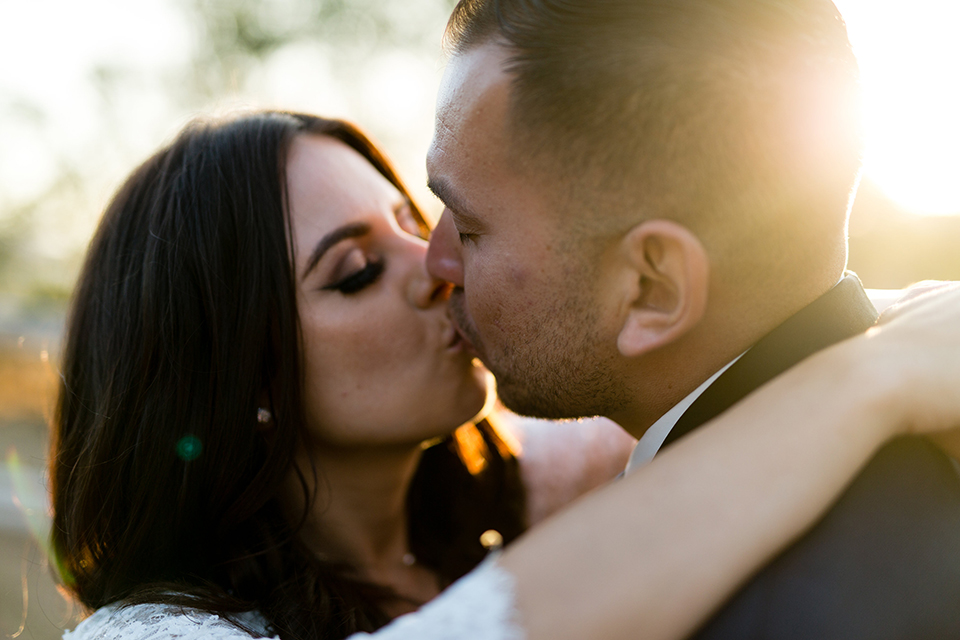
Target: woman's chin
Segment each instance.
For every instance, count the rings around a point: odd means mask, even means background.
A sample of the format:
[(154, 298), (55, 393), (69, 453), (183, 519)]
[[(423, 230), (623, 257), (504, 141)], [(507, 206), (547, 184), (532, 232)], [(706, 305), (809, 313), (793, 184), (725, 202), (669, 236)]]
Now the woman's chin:
[(450, 414), (452, 430), (469, 422), (475, 422), (484, 418), (493, 410), (496, 400), (496, 396), (492, 382), (492, 377), (486, 370), (481, 368), (477, 371), (474, 379), (462, 389), (456, 402), (457, 408)]

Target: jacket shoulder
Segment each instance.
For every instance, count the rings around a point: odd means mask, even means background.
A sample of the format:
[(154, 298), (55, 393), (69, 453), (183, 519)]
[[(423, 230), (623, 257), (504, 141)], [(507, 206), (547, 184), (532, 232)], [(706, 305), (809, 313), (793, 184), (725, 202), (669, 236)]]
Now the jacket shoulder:
[(960, 637), (960, 503), (960, 475), (956, 463), (925, 438), (907, 437), (890, 442), (874, 457), (817, 525), (766, 567), (711, 620), (696, 637), (705, 638), (913, 638)]

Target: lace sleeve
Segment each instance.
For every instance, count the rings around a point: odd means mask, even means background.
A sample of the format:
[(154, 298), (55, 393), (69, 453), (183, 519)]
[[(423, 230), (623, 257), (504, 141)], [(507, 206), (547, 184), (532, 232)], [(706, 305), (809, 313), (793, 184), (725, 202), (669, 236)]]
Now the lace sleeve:
[(63, 640), (246, 640), (266, 636), (265, 623), (260, 616), (252, 612), (237, 616), (237, 621), (249, 629), (255, 630), (253, 634), (248, 633), (230, 621), (213, 614), (157, 604), (143, 604), (124, 607), (113, 605), (99, 609), (78, 625), (76, 630), (64, 632)]
[(525, 635), (519, 622), (515, 604), (513, 577), (496, 563), (494, 558), (489, 558), (477, 568), (453, 584), (439, 596), (415, 612), (402, 616), (373, 634), (360, 633), (350, 636), (350, 640), (524, 640)]
[[(401, 617), (373, 634), (361, 633), (352, 635), (349, 640), (525, 640), (514, 604), (513, 577), (490, 558), (473, 571), (456, 582), (439, 596), (416, 612)], [(163, 605), (145, 604), (126, 607), (108, 606), (98, 610), (75, 629), (64, 634), (63, 640), (248, 640), (270, 636), (266, 622), (255, 612), (236, 617), (238, 622), (254, 633), (248, 633), (230, 621), (213, 614)]]

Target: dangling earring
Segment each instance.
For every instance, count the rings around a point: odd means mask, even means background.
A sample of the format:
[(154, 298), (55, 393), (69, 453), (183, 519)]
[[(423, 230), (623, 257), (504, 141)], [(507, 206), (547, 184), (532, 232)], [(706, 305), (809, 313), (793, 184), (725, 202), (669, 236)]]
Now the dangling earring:
[(261, 407), (257, 411), (257, 422), (261, 424), (265, 424), (269, 423), (272, 419), (272, 415), (271, 411), (265, 408)]

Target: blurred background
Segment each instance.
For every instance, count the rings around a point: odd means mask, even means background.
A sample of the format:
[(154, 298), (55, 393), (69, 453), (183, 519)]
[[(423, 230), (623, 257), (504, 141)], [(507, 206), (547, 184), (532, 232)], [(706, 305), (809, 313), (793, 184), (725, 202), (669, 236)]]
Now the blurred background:
[[(0, 636), (53, 639), (75, 623), (77, 613), (57, 594), (45, 562), (45, 486), (42, 472), (63, 316), (81, 257), (102, 209), (127, 172), (196, 116), (247, 107), (282, 107), (347, 118), (359, 123), (384, 145), (429, 213), (439, 209), (425, 188), (423, 160), (431, 135), (434, 98), (443, 64), (439, 43), (452, 0), (0, 0), (0, 559)], [(960, 40), (955, 36), (960, 10), (954, 0), (838, 0), (861, 65), (868, 146), (864, 176), (850, 224), (850, 265), (871, 288), (899, 288), (921, 279), (960, 279), (960, 120)]]

